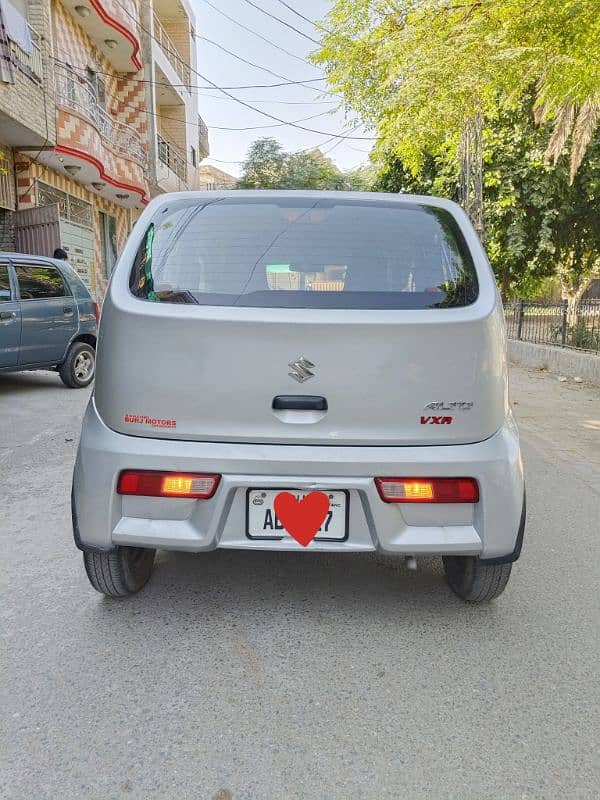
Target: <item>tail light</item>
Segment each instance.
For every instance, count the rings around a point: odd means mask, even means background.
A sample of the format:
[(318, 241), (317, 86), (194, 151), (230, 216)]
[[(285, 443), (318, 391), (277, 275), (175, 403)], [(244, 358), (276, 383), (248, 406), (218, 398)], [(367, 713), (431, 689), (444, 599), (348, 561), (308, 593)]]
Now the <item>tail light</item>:
[(387, 477), (374, 479), (382, 501), (389, 503), (477, 503), (479, 499), (479, 489), (477, 481), (471, 478), (408, 478)]
[(193, 499), (209, 499), (214, 495), (222, 475), (216, 474), (165, 472), (139, 470), (125, 470), (120, 473), (117, 486), (117, 493), (123, 495), (158, 497), (173, 497)]
[(99, 325), (100, 317), (100, 308), (98, 303), (94, 301), (93, 303), (94, 313), (97, 325), (98, 323)]

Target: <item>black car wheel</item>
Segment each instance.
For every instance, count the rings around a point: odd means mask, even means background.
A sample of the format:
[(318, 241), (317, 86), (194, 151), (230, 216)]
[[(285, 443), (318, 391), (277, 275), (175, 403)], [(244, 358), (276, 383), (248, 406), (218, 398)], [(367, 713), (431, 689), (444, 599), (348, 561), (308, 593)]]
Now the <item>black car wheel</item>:
[(138, 592), (147, 582), (152, 574), (155, 555), (155, 550), (134, 547), (116, 546), (108, 553), (84, 552), (83, 557), (86, 573), (91, 584), (97, 591), (110, 597), (121, 598)]

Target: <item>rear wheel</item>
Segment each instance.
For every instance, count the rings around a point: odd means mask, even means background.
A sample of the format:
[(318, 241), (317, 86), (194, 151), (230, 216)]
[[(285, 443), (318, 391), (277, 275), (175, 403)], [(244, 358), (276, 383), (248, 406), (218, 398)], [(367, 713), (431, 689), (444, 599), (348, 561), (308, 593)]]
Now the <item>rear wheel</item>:
[(124, 597), (138, 592), (147, 582), (152, 574), (156, 550), (133, 547), (117, 546), (107, 553), (84, 552), (83, 556), (85, 568), (89, 581), (97, 591), (111, 597)]
[(92, 346), (84, 342), (75, 342), (70, 348), (64, 362), (60, 367), (59, 372), (61, 378), (64, 384), (70, 388), (83, 388), (89, 385), (93, 379), (95, 370), (95, 351)]
[(443, 561), (446, 575), (449, 585), (458, 596), (471, 603), (479, 603), (491, 601), (500, 595), (506, 587), (511, 573), (512, 563), (498, 564), (485, 564), (478, 557), (458, 556), (444, 556)]

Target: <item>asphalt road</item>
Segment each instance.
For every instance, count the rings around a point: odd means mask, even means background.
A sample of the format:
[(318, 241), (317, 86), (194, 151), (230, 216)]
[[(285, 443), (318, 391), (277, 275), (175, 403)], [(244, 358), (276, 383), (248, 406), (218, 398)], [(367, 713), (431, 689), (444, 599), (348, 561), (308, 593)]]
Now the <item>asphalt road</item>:
[(600, 798), (600, 391), (558, 382), (555, 377), (513, 369), (512, 394), (522, 433), (530, 510), (523, 554), (503, 597), (487, 607), (468, 607), (449, 593), (438, 560), (421, 561), (415, 574), (388, 558), (221, 552), (199, 556), (160, 553), (153, 581), (134, 599), (109, 602), (91, 589), (70, 535), (69, 489), (79, 427), (88, 392), (64, 389), (56, 374), (40, 373), (0, 377), (0, 526), (1, 530), (0, 797), (7, 800), (161, 798), (177, 800), (364, 800)]

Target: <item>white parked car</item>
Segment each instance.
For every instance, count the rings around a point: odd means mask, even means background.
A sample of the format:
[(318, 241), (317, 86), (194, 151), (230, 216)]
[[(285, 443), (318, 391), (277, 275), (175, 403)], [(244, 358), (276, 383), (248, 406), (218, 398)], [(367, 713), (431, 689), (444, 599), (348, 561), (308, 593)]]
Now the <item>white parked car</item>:
[(502, 593), (521, 548), (525, 518), (525, 493), (517, 429), (509, 406), (503, 314), (493, 275), (479, 240), (462, 210), (450, 201), (429, 197), (355, 193), (234, 191), (161, 195), (141, 215), (118, 262), (105, 299), (100, 327), (95, 390), (84, 419), (73, 483), (73, 530), (92, 586), (109, 596), (122, 596), (139, 590), (151, 576), (156, 548), (200, 552), (220, 548), (347, 553), (373, 551), (410, 559), (427, 554), (441, 554), (450, 586), (462, 598), (479, 603)]

